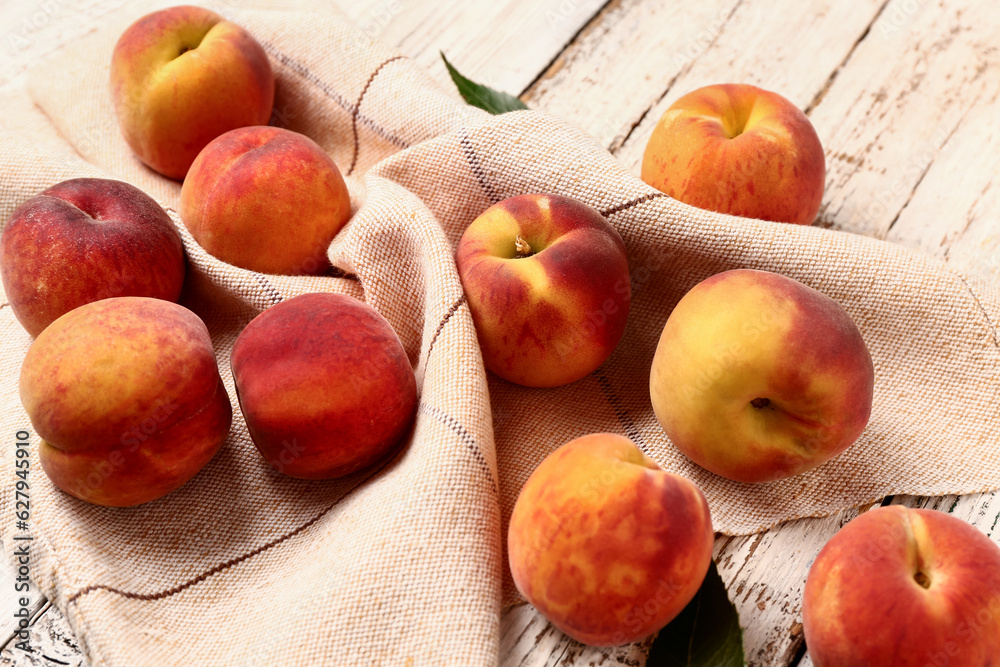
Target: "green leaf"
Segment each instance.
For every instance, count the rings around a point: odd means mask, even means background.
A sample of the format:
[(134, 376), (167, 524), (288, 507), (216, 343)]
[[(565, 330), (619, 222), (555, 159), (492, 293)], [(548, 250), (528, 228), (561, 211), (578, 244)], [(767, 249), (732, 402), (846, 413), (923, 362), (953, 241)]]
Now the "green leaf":
[(742, 633), (737, 611), (728, 598), (725, 587), (713, 562), (700, 589), (694, 598), (676, 618), (662, 630), (652, 644), (646, 667), (745, 667)]
[(450, 75), (463, 99), (469, 104), (496, 115), (511, 111), (527, 109), (528, 107), (516, 97), (507, 93), (495, 90), (487, 86), (471, 81), (458, 72), (445, 57), (444, 53), (440, 52), (442, 58)]

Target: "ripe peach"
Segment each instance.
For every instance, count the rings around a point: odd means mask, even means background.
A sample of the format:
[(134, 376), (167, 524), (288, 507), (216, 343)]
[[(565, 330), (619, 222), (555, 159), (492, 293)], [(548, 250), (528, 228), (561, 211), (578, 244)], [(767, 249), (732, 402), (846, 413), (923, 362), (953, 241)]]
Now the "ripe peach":
[(532, 387), (553, 387), (573, 382), (596, 370), (612, 353), (624, 333), (630, 302), (630, 280), (625, 246), (618, 232), (597, 211), (578, 201), (558, 195), (528, 194), (507, 199), (489, 208), (468, 226), (458, 245), (456, 257), (458, 271), (476, 327), (486, 368), (511, 382)]
[(134, 186), (120, 181), (91, 178), (80, 178), (62, 182), (27, 200), (15, 210), (0, 236), (0, 273), (8, 300), (16, 317), (32, 336), (36, 336), (56, 318), (85, 303), (116, 296), (142, 296), (174, 301), (179, 298), (185, 274), (184, 250), (179, 234), (165, 211), (150, 197)]
[(554, 451), (533, 472), (520, 493), (510, 519), (508, 538), (509, 561), (514, 582), (524, 597), (562, 631), (581, 642), (596, 645), (621, 644), (637, 640), (659, 630), (680, 613), (697, 592), (707, 572), (711, 559), (713, 536), (709, 509), (702, 491), (691, 481), (663, 470), (626, 438), (606, 432), (579, 437)]
[(62, 315), (37, 337), (24, 359), (20, 377), (20, 398), (42, 443), (39, 454), (44, 471), (56, 486), (77, 498), (100, 505), (129, 506), (154, 500), (180, 487), (207, 464), (225, 441), (231, 422), (232, 407), (220, 377), (211, 341), (204, 323), (194, 313), (172, 302), (140, 297), (116, 297), (87, 304)]
[(351, 213), (350, 198), (345, 182), (333, 161), (315, 142), (301, 134), (275, 127), (259, 126), (234, 130), (215, 139), (199, 154), (182, 186), (180, 212), (184, 224), (202, 247), (215, 257), (241, 268), (272, 274), (297, 274), (314, 273), (327, 266), (326, 252), (332, 239), (348, 220)]
[(969, 524), (944, 512), (888, 506), (872, 510), (851, 521), (825, 545), (809, 570), (803, 598), (803, 627), (809, 652), (815, 667), (841, 667), (860, 664), (872, 667), (980, 667), (993, 664), (1000, 655), (1000, 547)]
[(345, 295), (317, 293), (297, 296), (266, 309), (242, 331), (233, 348), (232, 365), (239, 401), (252, 439), (264, 458), (279, 472), (304, 479), (326, 479), (346, 475), (371, 464), (398, 445), (410, 428), (417, 406), (416, 380), (406, 353), (389, 323), (370, 306)]
[(781, 222), (809, 224), (815, 219), (822, 200), (825, 178), (825, 158), (823, 148), (810, 121), (796, 106), (780, 95), (747, 84), (721, 84), (697, 89), (674, 102), (659, 121), (646, 146), (641, 169), (641, 180), (682, 202), (712, 211)]
[(270, 116), (274, 94), (274, 79), (267, 56), (262, 47), (241, 27), (206, 9), (190, 6), (178, 6), (151, 13), (139, 19), (122, 34), (113, 51), (111, 66), (111, 89), (115, 110), (126, 142), (142, 162), (169, 178), (182, 180), (196, 156), (211, 140), (228, 131), (243, 126), (266, 124)]
[(858, 327), (833, 299), (792, 279), (774, 273), (751, 270), (733, 270), (717, 274), (696, 285), (679, 301), (666, 322), (652, 364), (650, 382), (651, 401), (657, 418), (674, 445), (698, 465), (727, 478), (744, 482), (770, 481), (797, 475), (836, 456), (857, 440), (869, 420), (873, 397), (874, 367)]

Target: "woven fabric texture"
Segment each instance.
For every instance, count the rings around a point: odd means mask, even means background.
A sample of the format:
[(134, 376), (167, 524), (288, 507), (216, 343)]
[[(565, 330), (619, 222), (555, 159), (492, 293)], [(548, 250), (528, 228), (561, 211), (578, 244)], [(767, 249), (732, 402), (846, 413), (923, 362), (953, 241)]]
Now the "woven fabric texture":
[[(497, 662), (500, 608), (517, 600), (505, 563), (505, 521), (526, 478), (547, 453), (576, 436), (599, 431), (622, 432), (660, 464), (699, 483), (709, 501), (717, 532), (748, 534), (792, 518), (823, 515), (896, 493), (931, 495), (980, 491), (1000, 487), (1000, 339), (1000, 297), (994, 287), (974, 281), (931, 258), (878, 240), (816, 228), (763, 222), (704, 212), (673, 201), (640, 182), (589, 136), (537, 110), (490, 117), (441, 90), (417, 67), (329, 12), (220, 9), (251, 31), (269, 54), (276, 77), (275, 124), (306, 134), (327, 150), (347, 177), (355, 215), (328, 250), (342, 277), (279, 277), (238, 269), (207, 255), (187, 233), (176, 214), (180, 187), (145, 168), (133, 157), (118, 130), (108, 90), (110, 53), (118, 36), (136, 16), (119, 15), (31, 70), (25, 91), (2, 100), (0, 220), (27, 198), (68, 177), (101, 176), (129, 181), (154, 196), (168, 210), (182, 235), (190, 264), (182, 302), (207, 322), (234, 411), (232, 431), (220, 454), (189, 483), (161, 500), (125, 510), (91, 506), (58, 491), (32, 458), (32, 575), (43, 593), (64, 610), (94, 666), (233, 665), (485, 665)], [(872, 422), (850, 450), (812, 472), (784, 481), (754, 486), (727, 481), (696, 467), (675, 450), (656, 422), (648, 395), (648, 372), (660, 331), (673, 306), (689, 288), (717, 271), (745, 267), (777, 271), (839, 300), (860, 328), (875, 362), (876, 384)], [(228, 355), (241, 328), (264, 309), (293, 295), (317, 291), (346, 293), (372, 304), (395, 327), (416, 373), (421, 400), (412, 437), (388, 460), (343, 479), (311, 483), (279, 475), (258, 455), (237, 407)], [(457, 238), (480, 211), (507, 197), (534, 191), (574, 196), (602, 212), (626, 241), (634, 295), (626, 335), (610, 359), (595, 373), (566, 387), (542, 390), (517, 387), (485, 372), (453, 258)], [(13, 549), (13, 437), (31, 426), (18, 398), (19, 366), (31, 341), (7, 307), (0, 309), (0, 414), (5, 439), (0, 532), (9, 558)]]

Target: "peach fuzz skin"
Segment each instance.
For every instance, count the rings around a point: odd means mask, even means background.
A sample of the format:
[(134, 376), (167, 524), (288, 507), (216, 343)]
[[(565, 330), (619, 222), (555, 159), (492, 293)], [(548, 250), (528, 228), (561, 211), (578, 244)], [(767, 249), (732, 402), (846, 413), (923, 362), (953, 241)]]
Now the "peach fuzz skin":
[(803, 625), (808, 650), (816, 667), (980, 667), (999, 664), (1000, 654), (1000, 547), (965, 521), (940, 511), (888, 506), (872, 510), (851, 521), (825, 545), (810, 568), (803, 596)]
[(199, 7), (179, 6), (155, 12), (140, 18), (121, 35), (113, 51), (111, 65), (111, 91), (115, 109), (124, 138), (139, 159), (154, 170), (172, 179), (182, 180), (198, 153), (214, 138), (237, 127), (266, 124), (270, 116), (274, 97), (274, 78), (266, 53), (248, 32), (215, 13)]
[[(597, 369), (611, 354), (624, 334), (631, 296), (630, 278), (625, 247), (620, 235), (597, 211), (578, 201), (557, 195), (527, 194), (507, 199), (489, 208), (471, 223), (459, 241), (456, 256), (458, 270), (476, 328), (486, 368), (510, 382), (533, 387), (554, 387), (575, 381)], [(529, 256), (518, 257), (517, 237), (527, 244)]]
[(764, 271), (734, 270), (717, 274), (698, 284), (679, 301), (666, 322), (652, 362), (649, 392), (656, 417), (675, 446), (695, 463), (719, 475), (741, 482), (766, 482), (797, 475), (835, 457), (858, 439), (869, 419), (873, 398), (874, 366), (861, 335), (850, 317), (834, 300), (790, 278)]
[(241, 268), (267, 273), (292, 275), (318, 273), (329, 266), (326, 252), (332, 239), (350, 218), (351, 206), (347, 187), (335, 163), (315, 142), (301, 134), (275, 127), (259, 126), (233, 130), (212, 141), (197, 158), (182, 186), (180, 211), (183, 222), (197, 242), (213, 256)]
[(636, 641), (662, 628), (679, 614), (699, 589), (710, 564), (714, 537), (708, 505), (700, 489), (689, 480), (664, 471), (629, 440), (616, 434), (600, 433), (580, 437), (560, 447), (543, 460), (523, 486), (512, 513), (508, 533), (508, 555), (513, 580), (521, 594), (560, 630), (577, 640), (590, 645), (615, 645)]
[(166, 212), (151, 198), (136, 187), (120, 181), (91, 178), (80, 178), (62, 182), (25, 201), (12, 214), (0, 237), (0, 268), (5, 292), (15, 315), (30, 335), (36, 336), (58, 317), (83, 304), (114, 296), (142, 296), (174, 301), (179, 298), (185, 275), (185, 256), (180, 236)]
[(711, 211), (780, 222), (812, 224), (821, 205), (825, 180), (825, 155), (819, 139), (810, 121), (796, 106), (779, 95), (747, 84), (721, 84), (700, 88), (676, 100), (658, 122), (646, 146), (641, 169), (642, 180), (681, 202)]
[(290, 476), (307, 479), (326, 479), (342, 476), (372, 464), (396, 447), (410, 430), (417, 406), (416, 380), (405, 351), (389, 323), (369, 305), (341, 294), (304, 294), (272, 306), (248, 324), (235, 343), (231, 360), (239, 401), (251, 436), (260, 453), (276, 470)]
[(174, 303), (142, 297), (119, 297), (86, 304), (57, 319), (35, 340), (24, 360), (20, 377), (20, 397), (35, 429), (43, 441), (38, 453), (44, 470), (55, 485), (71, 495), (94, 504), (125, 507), (154, 500), (178, 488), (203, 468), (218, 451), (228, 434), (233, 410), (219, 374), (211, 341), (204, 323), (192, 312)]

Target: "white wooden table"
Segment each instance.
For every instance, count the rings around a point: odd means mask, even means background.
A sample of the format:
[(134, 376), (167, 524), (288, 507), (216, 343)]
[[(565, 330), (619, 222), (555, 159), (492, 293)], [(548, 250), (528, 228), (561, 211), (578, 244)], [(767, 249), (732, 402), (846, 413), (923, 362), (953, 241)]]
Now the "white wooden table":
[[(824, 202), (816, 224), (875, 237), (922, 250), (968, 272), (1000, 284), (1000, 186), (1000, 51), (1000, 16), (993, 3), (980, 0), (698, 0), (476, 0), (331, 0), (368, 32), (423, 65), (446, 86), (450, 84), (437, 52), (441, 50), (470, 78), (519, 95), (529, 106), (563, 117), (594, 136), (637, 175), (646, 140), (663, 111), (679, 96), (709, 82), (747, 82), (782, 93), (808, 113), (826, 149), (828, 175)], [(820, 548), (841, 526), (867, 508), (856, 508), (825, 518), (795, 520), (755, 536), (717, 538), (714, 555), (745, 629), (745, 646), (750, 666), (812, 666), (802, 637), (800, 599), (808, 568)], [(0, 84), (15, 85), (25, 67), (60, 44), (86, 34), (110, 10), (126, 5), (136, 14), (172, 3), (81, 0), (10, 0), (0, 6)], [(505, 611), (501, 621), (502, 665), (644, 665), (644, 646), (593, 650), (564, 637), (526, 604)], [(14, 573), (3, 563), (0, 580), (0, 665), (87, 665), (58, 609), (37, 600), (32, 625), (32, 654), (13, 647)], [(980, 528), (1000, 544), (1000, 502), (994, 494), (938, 498), (895, 497), (892, 503), (946, 510)]]

